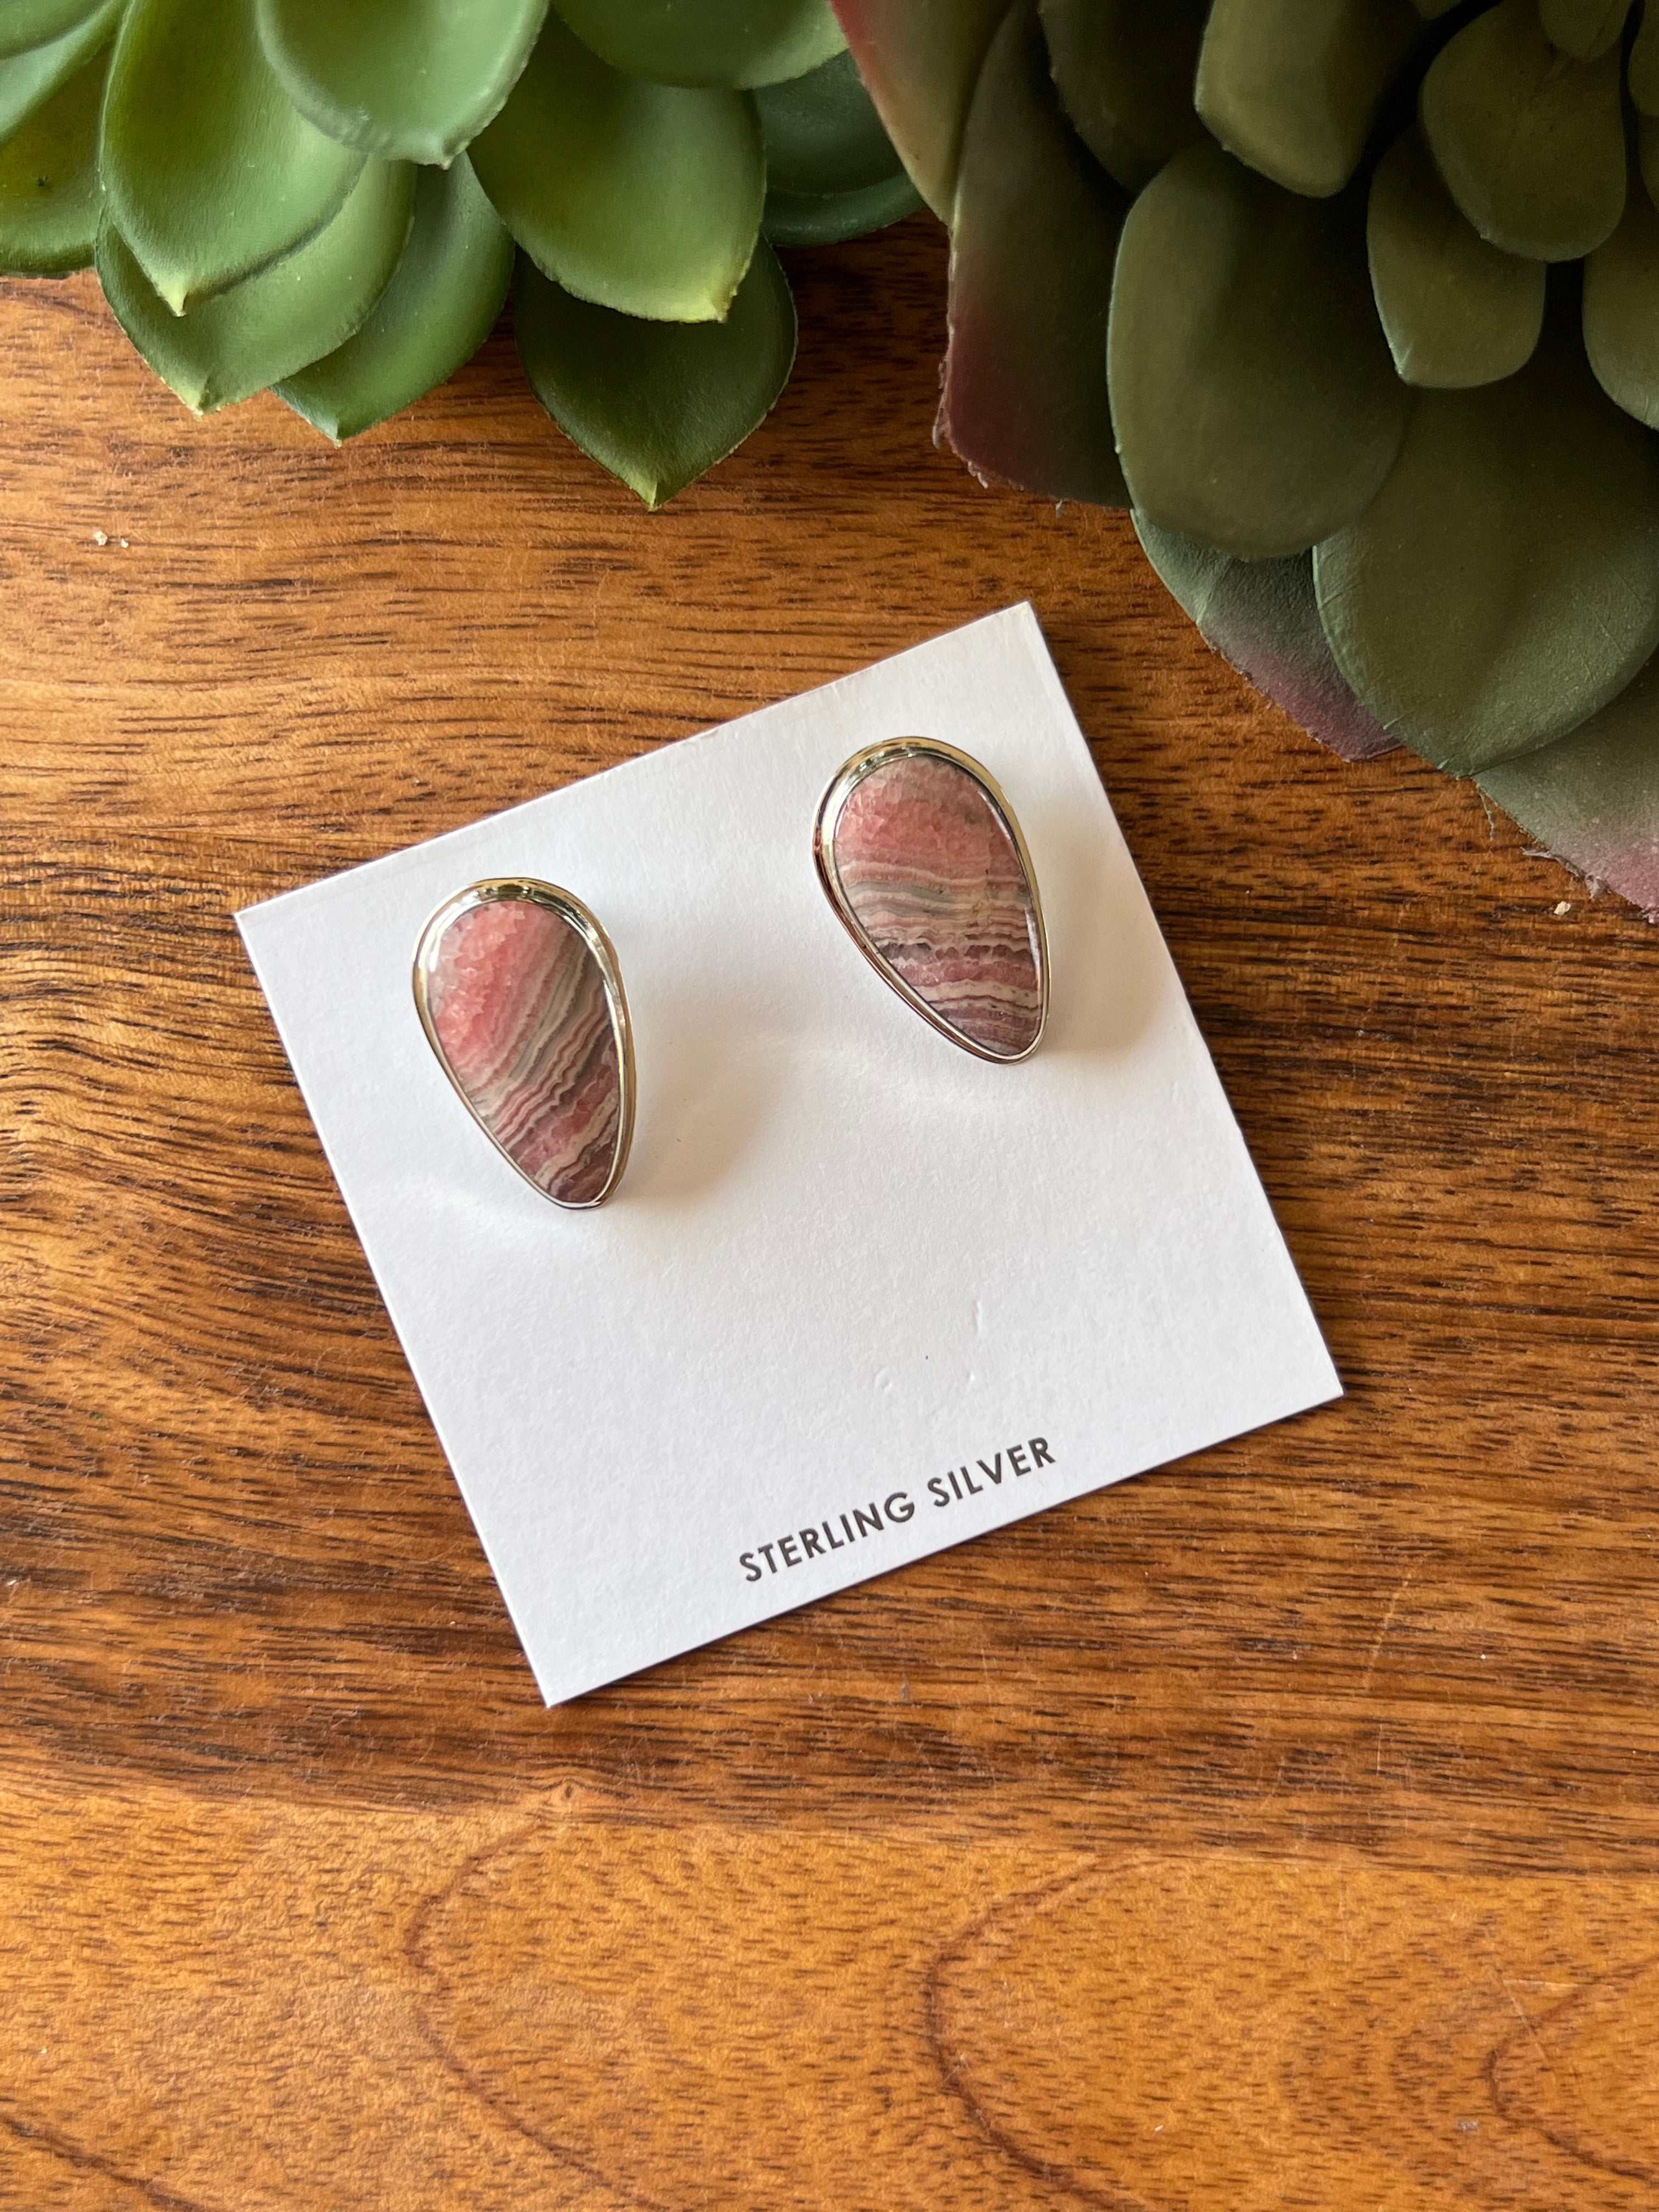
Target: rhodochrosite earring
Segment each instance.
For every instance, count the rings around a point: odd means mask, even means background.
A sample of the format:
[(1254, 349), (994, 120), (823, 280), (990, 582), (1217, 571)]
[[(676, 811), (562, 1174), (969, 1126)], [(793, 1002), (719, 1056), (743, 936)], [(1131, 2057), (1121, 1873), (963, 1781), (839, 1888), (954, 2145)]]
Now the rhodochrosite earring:
[(605, 1201), (621, 1179), (631, 1141), (635, 1090), (631, 1029), (616, 956), (605, 931), (582, 902), (555, 885), (531, 879), (494, 879), (473, 884), (447, 902), (425, 926), (415, 957), (415, 999), (427, 1036), (454, 1088), (485, 1134), (527, 1182), (563, 1207), (590, 1208)]
[(934, 1028), (965, 1049), (991, 1061), (1018, 1062), (1036, 1049), (1046, 1021), (1048, 987), (1047, 944), (1036, 879), (1018, 823), (995, 782), (978, 763), (948, 744), (908, 737), (869, 747), (846, 762), (820, 801), (814, 832), (814, 858), (827, 896), (856, 944), (884, 981)]

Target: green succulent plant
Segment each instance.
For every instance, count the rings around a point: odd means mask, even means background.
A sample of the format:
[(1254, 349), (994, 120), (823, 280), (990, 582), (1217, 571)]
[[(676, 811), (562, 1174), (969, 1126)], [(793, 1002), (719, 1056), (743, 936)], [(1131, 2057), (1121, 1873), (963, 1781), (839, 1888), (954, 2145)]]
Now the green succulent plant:
[(1359, 757), (1401, 742), (1481, 787), (1571, 864), (1659, 912), (1659, 0), (837, 0), (855, 58), (918, 186), (952, 230), (951, 297), (941, 427), (975, 471), (1055, 496), (1130, 506), (1152, 560), (1212, 641), (1340, 751)]
[(920, 203), (860, 85), (827, 0), (0, 0), (0, 271), (50, 276), (94, 264), (112, 310), (145, 360), (192, 409), (206, 412), (269, 387), (336, 441), (369, 428), (447, 379), (479, 347), (514, 288), (520, 351), (538, 397), (571, 436), (654, 507), (732, 450), (766, 414), (787, 378), (795, 349), (794, 304), (773, 247), (846, 240), (893, 221)]

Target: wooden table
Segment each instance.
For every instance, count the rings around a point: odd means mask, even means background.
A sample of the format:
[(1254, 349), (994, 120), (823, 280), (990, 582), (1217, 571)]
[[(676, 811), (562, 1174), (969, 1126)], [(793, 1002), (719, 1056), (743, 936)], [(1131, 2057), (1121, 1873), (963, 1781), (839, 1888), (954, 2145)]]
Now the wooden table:
[[(775, 416), (736, 460), (653, 520), (550, 428), (500, 337), (447, 391), (337, 456), (272, 400), (196, 426), (124, 349), (89, 283), (1, 288), (4, 600), (0, 1040), (3, 1684), (0, 2203), (36, 2212), (1258, 2212), (1258, 2208), (1652, 2208), (1659, 2190), (1659, 1536), (1654, 1352), (1659, 938), (1628, 908), (1589, 896), (1462, 787), (1402, 756), (1345, 769), (1212, 659), (1144, 565), (1125, 520), (982, 489), (929, 442), (944, 315), (940, 234), (920, 217), (876, 244), (799, 258), (802, 364)], [(1342, 1403), (988, 1538), (552, 1713), (543, 1711), (303, 1112), (229, 920), (238, 904), (454, 826), (1029, 596), (1034, 600), (1349, 1389)]]

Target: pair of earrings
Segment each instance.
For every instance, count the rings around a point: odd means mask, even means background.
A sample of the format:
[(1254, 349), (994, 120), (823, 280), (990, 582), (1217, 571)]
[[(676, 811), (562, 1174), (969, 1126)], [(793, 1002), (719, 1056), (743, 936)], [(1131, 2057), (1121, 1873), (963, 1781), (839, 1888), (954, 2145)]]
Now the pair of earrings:
[[(1047, 1017), (1049, 963), (1036, 881), (1017, 820), (991, 775), (970, 757), (938, 741), (909, 737), (874, 745), (850, 757), (828, 785), (815, 815), (811, 850), (830, 903), (868, 962), (907, 1004), (952, 1042), (986, 1060), (1015, 1063), (1036, 1051)], [(601, 924), (577, 896), (548, 883), (513, 878), (477, 882), (444, 902), (423, 929), (414, 962), (415, 1000), (428, 1038), (454, 1088), (484, 1133), (520, 1173), (561, 1206), (592, 1208), (615, 1191), (625, 1167), (634, 1126), (635, 1076), (631, 1025), (616, 952)]]

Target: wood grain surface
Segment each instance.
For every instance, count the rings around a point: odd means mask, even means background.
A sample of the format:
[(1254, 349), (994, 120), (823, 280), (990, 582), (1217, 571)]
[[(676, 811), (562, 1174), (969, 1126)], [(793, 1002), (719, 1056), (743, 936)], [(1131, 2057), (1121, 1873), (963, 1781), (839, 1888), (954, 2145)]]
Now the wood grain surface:
[[(1346, 769), (1212, 658), (1149, 573), (1124, 520), (982, 489), (930, 444), (944, 297), (940, 234), (920, 217), (872, 245), (798, 257), (802, 363), (775, 416), (735, 460), (653, 519), (558, 437), (523, 388), (504, 334), (447, 390), (337, 455), (270, 399), (196, 425), (126, 352), (88, 282), (0, 287), (0, 2203), (90, 2212), (905, 2212), (1639, 2208), (1659, 2203), (1659, 1559), (1654, 1304), (1659, 937), (1406, 755)], [(1033, 599), (1348, 1388), (1340, 1404), (988, 1537), (552, 1713), (543, 1711), (317, 1146), (229, 920), (238, 904), (428, 836), (1026, 598)]]

